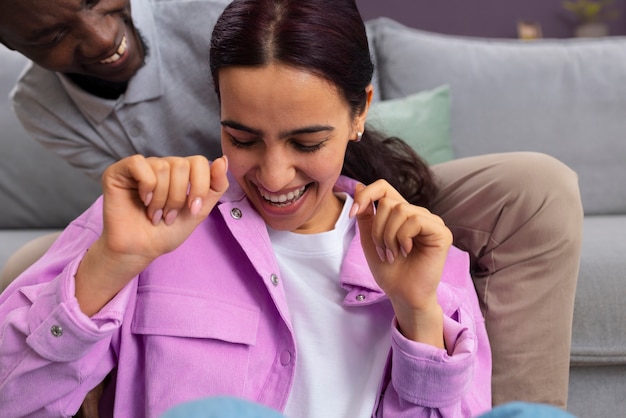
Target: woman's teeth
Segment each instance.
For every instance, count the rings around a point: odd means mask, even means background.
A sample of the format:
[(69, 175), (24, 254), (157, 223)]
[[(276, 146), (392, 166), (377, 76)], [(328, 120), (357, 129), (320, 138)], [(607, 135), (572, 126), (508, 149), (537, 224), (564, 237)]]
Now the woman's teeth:
[(286, 205), (294, 202), (300, 198), (304, 192), (307, 186), (305, 186), (295, 191), (284, 194), (272, 194), (259, 190), (262, 197), (266, 200), (274, 204), (281, 205)]
[(117, 61), (123, 56), (126, 51), (127, 47), (127, 42), (126, 37), (124, 37), (117, 50), (113, 55), (99, 62), (103, 63), (101, 64), (106, 64), (113, 63)]

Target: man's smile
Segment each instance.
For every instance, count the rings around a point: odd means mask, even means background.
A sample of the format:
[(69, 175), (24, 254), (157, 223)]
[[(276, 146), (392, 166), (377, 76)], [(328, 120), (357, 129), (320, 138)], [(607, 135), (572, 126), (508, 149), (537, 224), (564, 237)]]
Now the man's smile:
[(125, 53), (127, 49), (127, 41), (126, 36), (124, 36), (116, 52), (109, 57), (105, 59), (100, 61), (102, 64), (110, 64), (118, 61)]

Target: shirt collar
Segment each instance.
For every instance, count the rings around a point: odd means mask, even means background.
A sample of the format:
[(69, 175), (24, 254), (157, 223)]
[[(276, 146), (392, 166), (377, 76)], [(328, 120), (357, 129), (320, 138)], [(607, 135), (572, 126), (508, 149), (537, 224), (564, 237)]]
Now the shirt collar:
[[(346, 257), (342, 266), (341, 279), (341, 286), (349, 292), (346, 298), (345, 303), (349, 305), (357, 305), (374, 303), (385, 297), (384, 293), (377, 284), (370, 271), (364, 254), (361, 247), (359, 230), (357, 226), (355, 237), (350, 246)], [(234, 202), (240, 201), (246, 198), (244, 191), (229, 173), (229, 188), (224, 194), (221, 199), (221, 203)], [(360, 182), (345, 176), (340, 176), (334, 188), (335, 192), (345, 192), (354, 197), (354, 188)]]
[(149, 48), (149, 53), (144, 64), (137, 72), (129, 82), (126, 92), (116, 100), (110, 100), (99, 98), (84, 91), (73, 83), (67, 76), (57, 72), (58, 77), (72, 100), (76, 103), (80, 103), (79, 107), (83, 113), (92, 123), (101, 124), (117, 107), (149, 100), (156, 98), (163, 94), (161, 54), (153, 15), (149, 0), (133, 0), (131, 13), (135, 24)]

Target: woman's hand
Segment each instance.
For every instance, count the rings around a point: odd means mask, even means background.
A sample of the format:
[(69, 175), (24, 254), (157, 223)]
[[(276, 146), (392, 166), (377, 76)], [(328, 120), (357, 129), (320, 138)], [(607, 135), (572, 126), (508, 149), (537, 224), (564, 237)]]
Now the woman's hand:
[[(436, 291), (440, 281), (450, 245), (452, 244), (452, 234), (441, 219), (424, 208), (410, 204), (386, 181), (380, 180), (368, 186), (358, 185), (355, 191), (354, 204), (351, 212), (351, 216), (357, 216), (363, 249), (370, 268), (378, 284), (389, 297), (394, 309), (400, 330), (407, 338), (443, 348), (443, 314), (437, 299)], [(373, 208), (377, 201), (377, 210)]]
[(83, 311), (89, 315), (98, 311), (134, 277), (142, 271), (156, 258), (177, 248), (207, 216), (228, 187), (226, 158), (222, 157), (210, 164), (203, 156), (183, 157), (149, 158), (136, 155), (124, 159), (110, 166), (103, 175), (103, 233), (89, 250), (80, 265), (76, 277), (76, 295)]

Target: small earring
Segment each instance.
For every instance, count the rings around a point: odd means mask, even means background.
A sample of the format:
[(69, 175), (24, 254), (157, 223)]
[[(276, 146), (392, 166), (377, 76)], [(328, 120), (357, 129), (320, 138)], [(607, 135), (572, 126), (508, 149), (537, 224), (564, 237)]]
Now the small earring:
[(358, 130), (357, 135), (356, 142), (360, 142), (362, 140), (363, 132), (359, 131)]

